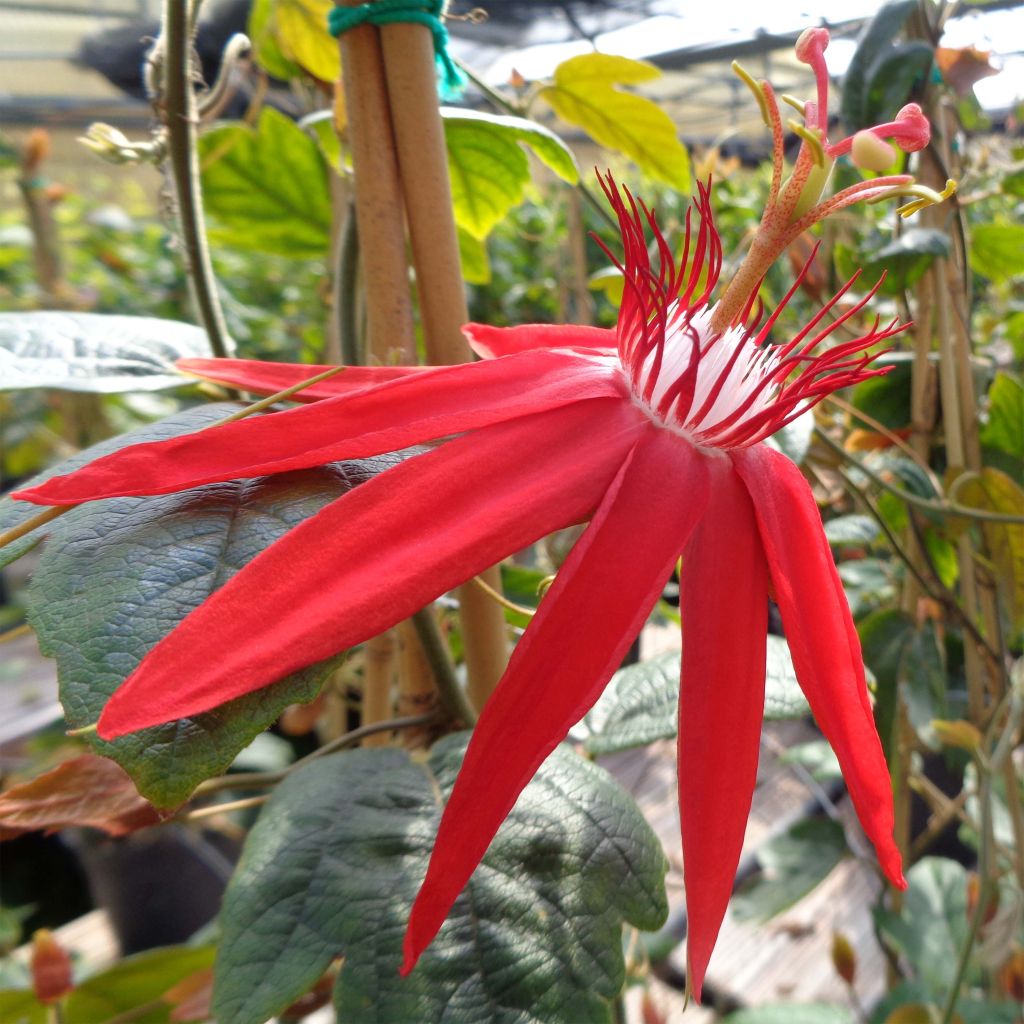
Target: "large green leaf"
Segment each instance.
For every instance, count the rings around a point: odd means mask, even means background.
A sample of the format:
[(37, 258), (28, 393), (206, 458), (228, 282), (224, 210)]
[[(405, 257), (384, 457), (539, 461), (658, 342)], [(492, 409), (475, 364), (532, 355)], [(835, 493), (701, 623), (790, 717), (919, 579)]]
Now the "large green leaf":
[(758, 849), (757, 854), (763, 873), (756, 876), (736, 893), (731, 903), (732, 913), (740, 920), (765, 921), (795, 904), (828, 876), (847, 853), (847, 845), (842, 825), (828, 818), (811, 818), (798, 823), (781, 835), (767, 841)]
[(556, 134), (536, 123), (522, 118), (487, 114), (456, 108), (442, 108), (455, 214), (458, 224), (476, 238), (483, 239), (511, 208), (521, 202), (530, 179), (529, 163), (523, 145), (528, 146), (537, 157), (564, 180), (574, 185), (579, 179), (579, 171), (571, 151)]
[(877, 523), (872, 517), (859, 514), (848, 514), (828, 521), (824, 525), (825, 535), (830, 545), (835, 548), (869, 548), (880, 536), (880, 529)]
[[(260, 479), (213, 484), (182, 493), (148, 498), (120, 498), (78, 506), (51, 524), (49, 537), (27, 593), (28, 613), (44, 653), (57, 659), (61, 698), (69, 724), (77, 728), (95, 722), (107, 699), (157, 641), (243, 566), (291, 528), (352, 487), (394, 463), (396, 457), (382, 457)], [(132, 777), (142, 794), (158, 806), (173, 806), (183, 801), (200, 781), (227, 768), (237, 754), (290, 703), (312, 699), (331, 665), (313, 666), (210, 712), (105, 743), (94, 738), (95, 749), (119, 762)], [(184, 433), (216, 422), (231, 405), (194, 408), (88, 452), (93, 459), (105, 448)]]
[(671, 118), (655, 103), (649, 99), (621, 90), (617, 86), (643, 83), (660, 77), (661, 71), (652, 64), (619, 56), (597, 53), (588, 53), (568, 59), (555, 68), (553, 83), (540, 89), (537, 95), (548, 103), (562, 120), (581, 128), (600, 145), (622, 153), (634, 160), (643, 171), (687, 194), (691, 188), (689, 155), (679, 139)]
[(646, 930), (660, 927), (668, 913), (664, 890), (665, 857), (656, 838), (630, 798), (602, 770), (563, 747), (550, 756), (521, 796), (435, 940), (409, 978), (398, 977), (403, 932), (411, 903), (424, 874), (443, 804), (461, 763), (467, 735), (443, 739), (425, 760), (394, 749), (358, 750), (319, 760), (294, 773), (278, 788), (250, 835), (221, 912), (222, 940), (216, 968), (214, 1008), (219, 1024), (249, 1024), (272, 1016), (309, 988), (336, 957), (345, 956), (335, 994), (339, 1019), (351, 1024), (517, 1022), (561, 1024), (610, 1021), (610, 1004), (625, 980), (620, 931), (623, 919)]
[(241, 123), (219, 125), (200, 136), (199, 145), (205, 206), (213, 224), (210, 231), (211, 240), (245, 251), (258, 251), (297, 257), (324, 257), (330, 245), (331, 207), (326, 164), (315, 141), (286, 116), (269, 107), (262, 110), (256, 129)]
[[(591, 754), (605, 754), (640, 746), (662, 739), (674, 738), (677, 733), (677, 713), (680, 678), (680, 652), (669, 652), (653, 659), (620, 669), (613, 677), (602, 696), (581, 723), (586, 735), (584, 748)], [(765, 718), (771, 720), (802, 717), (810, 711), (798, 683), (788, 645), (783, 638), (769, 634), (767, 644)]]
[(884, 273), (886, 277), (882, 285), (883, 292), (892, 295), (898, 295), (918, 282), (937, 257), (949, 255), (950, 243), (947, 233), (934, 229), (910, 228), (878, 248), (871, 250), (863, 254), (863, 268), (871, 280), (878, 278)]
[(81, 392), (114, 393), (129, 391), (150, 391), (184, 386), (190, 382), (173, 368), (178, 358), (205, 357), (211, 354), (205, 330), (190, 324), (156, 318), (48, 311), (44, 312), (0, 313), (0, 390), (47, 388)]
[(916, 976), (937, 996), (947, 992), (951, 979), (950, 965), (956, 964), (967, 934), (967, 874), (965, 868), (957, 862), (944, 858), (928, 857), (915, 864), (907, 873), (908, 888), (904, 895), (901, 913), (880, 909), (875, 912), (877, 925), (884, 941), (907, 961)]

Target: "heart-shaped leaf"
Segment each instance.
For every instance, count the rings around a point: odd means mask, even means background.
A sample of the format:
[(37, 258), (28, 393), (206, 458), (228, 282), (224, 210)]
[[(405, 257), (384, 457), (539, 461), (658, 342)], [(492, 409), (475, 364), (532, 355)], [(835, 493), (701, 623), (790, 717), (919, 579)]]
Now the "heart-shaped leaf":
[(664, 890), (665, 858), (657, 839), (631, 800), (604, 771), (563, 747), (555, 751), (523, 792), (442, 929), (409, 978), (398, 976), (406, 918), (425, 869), (443, 805), (461, 763), (468, 736), (461, 734), (439, 742), (425, 760), (394, 749), (358, 750), (315, 761), (288, 777), (262, 811), (225, 898), (221, 918), (222, 938), (216, 969), (214, 1008), (219, 1024), (247, 1024), (273, 1016), (313, 985), (336, 957), (345, 956), (334, 995), (339, 1019), (356, 1024), (530, 1021), (539, 1024), (610, 1021), (610, 1003), (625, 981), (620, 929), (623, 919), (644, 929), (658, 928), (668, 914)]
[[(69, 724), (78, 728), (95, 722), (107, 699), (156, 643), (244, 565), (298, 523), (367, 478), (394, 464), (401, 456), (385, 456), (263, 478), (213, 484), (176, 494), (142, 498), (117, 498), (78, 506), (54, 522), (27, 594), (28, 614), (44, 653), (57, 659), (60, 695)], [(159, 807), (177, 806), (204, 779), (225, 770), (237, 754), (290, 703), (312, 699), (332, 665), (323, 662), (212, 711), (105, 743), (94, 738), (95, 749), (124, 766), (143, 796)], [(216, 422), (231, 405), (192, 408), (117, 443), (178, 435)]]

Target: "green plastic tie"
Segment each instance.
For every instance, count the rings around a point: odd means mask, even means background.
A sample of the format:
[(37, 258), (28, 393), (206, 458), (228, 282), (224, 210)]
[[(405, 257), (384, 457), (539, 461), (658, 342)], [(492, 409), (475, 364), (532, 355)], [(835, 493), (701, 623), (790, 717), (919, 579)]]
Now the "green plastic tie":
[(328, 29), (334, 37), (362, 24), (383, 25), (401, 23), (421, 24), (431, 31), (438, 70), (440, 96), (447, 101), (458, 99), (467, 82), (466, 76), (454, 62), (448, 51), (449, 34), (442, 19), (447, 0), (375, 0), (354, 7), (334, 6), (328, 14)]

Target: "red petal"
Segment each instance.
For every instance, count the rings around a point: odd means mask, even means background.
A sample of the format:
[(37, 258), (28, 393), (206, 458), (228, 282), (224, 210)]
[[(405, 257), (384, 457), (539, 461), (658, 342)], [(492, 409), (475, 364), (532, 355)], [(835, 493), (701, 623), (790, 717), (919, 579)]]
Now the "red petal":
[[(327, 365), (294, 364), (238, 359), (213, 359), (193, 358), (177, 360), (176, 367), (185, 373), (259, 394), (271, 395), (301, 383), (334, 367)], [(335, 376), (303, 390), (295, 395), (293, 401), (308, 402), (344, 394), (422, 372), (429, 368), (417, 366), (370, 367), (352, 366)]]
[(705, 514), (684, 551), (681, 590), (683, 649), (678, 752), (679, 792), (687, 914), (688, 980), (699, 1003), (705, 972), (732, 892), (756, 779), (765, 686), (768, 572), (750, 497), (727, 460), (715, 460), (711, 466), (711, 491)]
[(480, 716), (442, 820), (426, 878), (414, 905), (405, 940), (403, 973), (408, 973), (432, 939), (520, 793), (548, 755), (596, 700), (649, 614), (688, 535), (704, 508), (707, 469), (693, 447), (667, 431), (650, 426), (616, 477), (586, 532), (574, 547), (514, 653), (509, 668)]
[(860, 645), (811, 490), (796, 466), (787, 458), (762, 445), (733, 453), (734, 463), (753, 500), (773, 584), (797, 674), (818, 725), (835, 750), (862, 826), (874, 845), (885, 874), (894, 885), (904, 887), (900, 853), (893, 840), (893, 796), (886, 763), (875, 725), (864, 676)]
[(558, 325), (536, 324), (504, 328), (470, 322), (461, 328), (474, 352), (484, 359), (505, 356), (539, 348), (580, 348), (615, 349), (617, 344), (615, 330), (577, 325)]
[(73, 473), (15, 493), (13, 497), (42, 504), (71, 504), (108, 497), (170, 493), (212, 482), (265, 475), (378, 454), (584, 399), (622, 395), (626, 386), (610, 362), (589, 359), (570, 352), (541, 351), (504, 360), (437, 368), (368, 390), (271, 415), (244, 420), (168, 440), (132, 446), (95, 461)]
[(555, 529), (583, 520), (591, 513), (646, 421), (631, 404), (617, 400), (586, 402), (482, 429), (415, 457), (357, 487), (296, 528), (251, 562), (161, 641), (107, 703), (98, 726), (104, 739), (205, 711), (353, 645), (390, 627), (450, 588)]

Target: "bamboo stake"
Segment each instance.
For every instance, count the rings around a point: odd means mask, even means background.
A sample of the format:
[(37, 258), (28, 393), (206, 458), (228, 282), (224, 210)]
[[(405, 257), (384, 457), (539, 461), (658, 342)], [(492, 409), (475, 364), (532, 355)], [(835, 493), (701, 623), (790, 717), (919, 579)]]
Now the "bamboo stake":
[[(443, 128), (437, 104), (434, 50), (430, 31), (420, 24), (384, 25), (381, 36), (388, 92), (410, 232), (426, 351), (430, 364), (451, 364), (469, 361), (472, 357), (460, 327), (469, 320), (461, 272)], [(509, 653), (503, 611), (475, 586), (467, 584), (459, 589), (460, 610), (471, 701), (480, 709), (504, 672)], [(481, 575), (493, 589), (500, 590), (500, 572), (495, 567)]]
[[(415, 362), (415, 339), (406, 258), (402, 195), (378, 29), (370, 25), (359, 25), (339, 36), (351, 152), (356, 181), (355, 200), (359, 237), (365, 241), (360, 250), (366, 296), (370, 356), (380, 364)], [(339, 6), (358, 6), (351, 0), (347, 0)]]
[[(393, 718), (392, 686), (395, 664), (396, 643), (394, 630), (390, 630), (370, 639), (364, 646), (364, 663), (361, 726), (369, 726)], [(391, 742), (391, 732), (379, 732), (365, 738), (362, 742), (364, 746), (385, 746)]]

